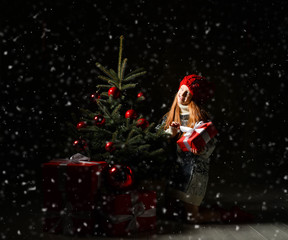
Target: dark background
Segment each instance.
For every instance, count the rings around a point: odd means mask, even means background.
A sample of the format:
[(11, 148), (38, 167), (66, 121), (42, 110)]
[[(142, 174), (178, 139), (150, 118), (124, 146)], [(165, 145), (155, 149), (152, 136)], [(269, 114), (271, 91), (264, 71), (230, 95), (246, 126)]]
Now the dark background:
[[(33, 205), (33, 198), (39, 198), (41, 173), (41, 164), (55, 157), (68, 157), (68, 148), (73, 140), (68, 137), (65, 121), (72, 121), (71, 113), (79, 114), (79, 107), (87, 107), (89, 96), (100, 82), (96, 77), (100, 73), (95, 66), (95, 61), (111, 68), (117, 68), (119, 36), (124, 35), (124, 57), (128, 57), (128, 69), (143, 67), (149, 72), (142, 79), (134, 94), (143, 91), (147, 96), (147, 115), (150, 121), (156, 122), (168, 111), (181, 80), (184, 76), (192, 73), (204, 76), (213, 82), (216, 87), (215, 97), (210, 101), (207, 107), (213, 121), (220, 132), (218, 145), (212, 158), (210, 180), (210, 196), (217, 195), (216, 186), (241, 195), (244, 188), (253, 194), (254, 189), (266, 192), (272, 189), (279, 190), (276, 198), (287, 199), (287, 125), (285, 117), (287, 100), (287, 56), (288, 22), (286, 1), (159, 1), (94, 1), (90, 0), (74, 1), (14, 1), (2, 0), (0, 8), (0, 65), (1, 113), (0, 118), (1, 204), (8, 204), (17, 210), (18, 206), (26, 208)], [(7, 225), (11, 220), (8, 215), (0, 220)]]

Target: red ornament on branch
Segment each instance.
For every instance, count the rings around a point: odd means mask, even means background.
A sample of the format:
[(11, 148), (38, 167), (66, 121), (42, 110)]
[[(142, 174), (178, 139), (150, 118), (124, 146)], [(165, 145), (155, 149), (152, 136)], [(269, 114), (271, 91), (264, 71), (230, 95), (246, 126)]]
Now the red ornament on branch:
[(77, 124), (77, 129), (84, 128), (88, 125), (87, 124), (85, 121), (82, 121)]
[(145, 100), (146, 98), (143, 92), (139, 92), (137, 95), (137, 98), (141, 100)]
[(130, 167), (123, 165), (113, 165), (110, 167), (108, 167), (107, 176), (108, 183), (114, 188), (119, 189), (126, 189), (132, 186), (134, 178), (133, 175), (133, 173)]
[(136, 125), (137, 127), (141, 127), (143, 131), (145, 129), (149, 126), (149, 122), (144, 118), (141, 118), (137, 120), (137, 124)]
[(113, 142), (107, 142), (105, 146), (106, 151), (110, 152), (110, 153), (116, 150), (116, 147), (115, 147)]
[(94, 118), (95, 122), (94, 122), (96, 126), (101, 127), (104, 125), (106, 120), (103, 115), (99, 114), (97, 115), (95, 115)]
[(75, 140), (73, 143), (73, 145), (77, 152), (78, 151), (84, 151), (88, 146), (87, 142), (83, 139), (77, 139), (79, 140)]
[(97, 102), (97, 100), (101, 98), (100, 94), (101, 93), (97, 92), (90, 95), (91, 102), (92, 101), (93, 102)]
[(121, 91), (116, 87), (111, 87), (108, 91), (108, 96), (111, 96), (115, 99), (119, 98), (121, 94)]
[(131, 109), (129, 110), (127, 110), (125, 114), (125, 115), (126, 120), (127, 118), (136, 119), (138, 115), (135, 110)]

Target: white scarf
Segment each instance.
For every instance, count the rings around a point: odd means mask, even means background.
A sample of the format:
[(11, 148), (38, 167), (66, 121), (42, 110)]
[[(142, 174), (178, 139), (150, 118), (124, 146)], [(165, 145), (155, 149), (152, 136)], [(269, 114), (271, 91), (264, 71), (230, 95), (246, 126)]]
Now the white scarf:
[(178, 104), (178, 105), (180, 109), (180, 113), (181, 115), (185, 115), (189, 114), (189, 109), (188, 105), (183, 105), (179, 103)]

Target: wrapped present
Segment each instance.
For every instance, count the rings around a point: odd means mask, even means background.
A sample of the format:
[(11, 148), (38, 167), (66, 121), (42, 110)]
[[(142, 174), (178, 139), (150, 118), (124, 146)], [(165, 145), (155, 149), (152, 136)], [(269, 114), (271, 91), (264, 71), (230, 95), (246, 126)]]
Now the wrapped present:
[(141, 191), (133, 190), (135, 191), (130, 191), (123, 194), (113, 194), (102, 196), (103, 211), (104, 221), (102, 222), (103, 228), (107, 235), (114, 236), (120, 236), (129, 235), (136, 232), (151, 231), (155, 229), (156, 225), (156, 192), (152, 191)]
[(97, 192), (100, 186), (101, 177), (100, 173), (106, 165), (106, 162), (95, 162), (89, 161), (90, 159), (80, 154), (75, 154), (69, 159), (56, 159), (42, 165), (43, 175), (43, 192), (44, 198), (43, 209), (43, 230), (47, 232), (70, 234), (79, 233), (84, 234), (89, 233), (93, 233), (95, 222)]
[(180, 126), (180, 130), (185, 133), (177, 142), (182, 151), (190, 151), (193, 149), (198, 150), (202, 150), (206, 145), (218, 132), (212, 122), (203, 123), (202, 121), (195, 124), (193, 128), (188, 127)]

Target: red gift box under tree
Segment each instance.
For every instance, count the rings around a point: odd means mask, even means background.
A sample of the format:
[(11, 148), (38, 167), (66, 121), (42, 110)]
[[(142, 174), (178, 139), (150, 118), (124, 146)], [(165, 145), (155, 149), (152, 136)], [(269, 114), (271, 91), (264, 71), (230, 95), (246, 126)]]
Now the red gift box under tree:
[(97, 194), (100, 184), (100, 173), (106, 165), (106, 162), (95, 162), (83, 161), (89, 159), (80, 154), (76, 154), (69, 159), (59, 159), (51, 161), (42, 165), (43, 175), (43, 193), (44, 197), (43, 212), (43, 230), (47, 232), (70, 234), (79, 233), (92, 234), (94, 230), (96, 209)]
[(123, 194), (114, 194), (106, 195), (102, 196), (103, 211), (102, 214), (104, 216), (102, 226), (107, 235), (114, 236), (119, 236), (130, 235), (131, 233), (154, 230), (156, 226), (156, 192), (152, 191), (141, 191), (133, 190), (135, 191), (130, 191)]

